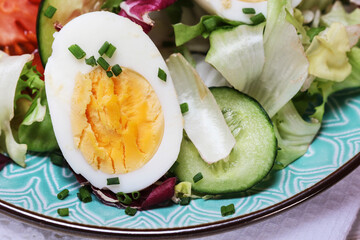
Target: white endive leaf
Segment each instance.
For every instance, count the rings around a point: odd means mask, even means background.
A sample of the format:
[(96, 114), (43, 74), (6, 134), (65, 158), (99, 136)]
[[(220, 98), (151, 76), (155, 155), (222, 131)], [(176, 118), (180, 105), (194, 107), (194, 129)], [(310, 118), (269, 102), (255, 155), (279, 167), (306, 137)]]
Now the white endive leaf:
[(210, 41), (211, 47), (206, 57), (206, 61), (215, 67), (233, 87), (241, 91), (245, 92), (249, 89), (251, 84), (259, 78), (261, 74), (264, 65), (265, 59), (263, 43), (263, 35), (264, 23), (256, 26), (241, 25), (231, 30), (222, 29), (214, 32), (210, 35)]
[(225, 158), (229, 155), (236, 142), (236, 141), (225, 121), (221, 111), (209, 89), (208, 89), (195, 70), (186, 60), (181, 54), (173, 54), (167, 59), (167, 64), (171, 74), (178, 97), (180, 103), (187, 103), (190, 110), (183, 115), (185, 123), (184, 126), (186, 133), (197, 149), (205, 162), (209, 163), (213, 163)]
[(18, 144), (15, 140), (11, 131), (10, 122), (14, 116), (14, 102), (15, 92), (19, 77), (25, 64), (30, 61), (32, 56), (27, 54), (19, 56), (9, 56), (3, 52), (0, 51), (0, 86), (2, 86), (0, 89), (0, 137), (4, 140), (5, 144), (4, 146), (0, 146), (1, 149), (7, 152), (10, 158), (20, 165), (24, 167), (25, 165), (25, 156), (27, 149), (27, 145), (23, 144)]

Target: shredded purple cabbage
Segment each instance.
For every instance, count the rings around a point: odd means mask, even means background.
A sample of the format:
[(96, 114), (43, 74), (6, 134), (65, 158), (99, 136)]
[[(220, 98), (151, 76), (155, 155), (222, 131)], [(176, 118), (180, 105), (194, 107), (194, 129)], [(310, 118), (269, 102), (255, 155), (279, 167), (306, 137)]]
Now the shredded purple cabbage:
[(12, 161), (11, 158), (8, 157), (2, 154), (0, 154), (0, 170), (1, 170), (8, 164)]

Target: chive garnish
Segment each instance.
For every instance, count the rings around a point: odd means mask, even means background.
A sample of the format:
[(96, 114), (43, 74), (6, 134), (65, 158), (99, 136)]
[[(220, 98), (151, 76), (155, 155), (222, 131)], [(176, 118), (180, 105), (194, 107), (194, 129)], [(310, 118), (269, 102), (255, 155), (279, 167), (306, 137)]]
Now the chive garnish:
[(244, 14), (255, 14), (256, 12), (254, 8), (243, 8), (242, 11)]
[(112, 67), (112, 71), (116, 77), (117, 76), (120, 75), (122, 71), (122, 68), (117, 64)]
[(81, 201), (85, 203), (91, 202), (92, 200), (91, 194), (87, 187), (85, 186), (84, 186), (79, 189), (79, 193), (77, 195), (80, 200)]
[(69, 216), (69, 209), (67, 208), (61, 208), (57, 209), (58, 214), (63, 217), (65, 216)]
[(139, 199), (141, 195), (140, 192), (136, 191), (131, 193), (133, 199), (135, 200)]
[(201, 172), (197, 173), (193, 178), (194, 183), (195, 183), (201, 180), (202, 178), (203, 180), (203, 176)]
[(190, 202), (191, 201), (191, 197), (181, 197), (180, 200), (180, 205), (188, 205)]
[(115, 185), (120, 184), (119, 178), (117, 177), (113, 177), (115, 178), (108, 178), (107, 181), (107, 185)]
[(97, 65), (96, 60), (94, 56), (90, 56), (92, 57), (85, 59), (86, 64), (92, 66), (93, 67)]
[(231, 205), (223, 206), (221, 208), (221, 214), (222, 216), (226, 216), (231, 215), (235, 213), (235, 209), (234, 204), (229, 204)]
[(68, 195), (69, 194), (69, 190), (67, 189), (62, 190), (59, 194), (58, 192), (57, 197), (60, 201), (61, 200), (65, 199)]
[(110, 45), (109, 42), (106, 41), (101, 47), (98, 51), (98, 52), (100, 55), (101, 57), (105, 52), (106, 54), (106, 52), (108, 49)]
[(181, 113), (183, 114), (189, 111), (189, 108), (188, 103), (185, 102), (185, 103), (180, 104)]
[(111, 71), (107, 71), (106, 73), (109, 78), (113, 77), (113, 73)]
[(265, 16), (261, 13), (258, 14), (254, 16), (250, 17), (250, 19), (253, 23), (254, 24), (256, 25), (261, 23), (265, 21), (266, 20)]
[(125, 210), (125, 213), (130, 216), (134, 216), (137, 212), (137, 209), (129, 207), (128, 206)]
[(64, 164), (64, 158), (60, 152), (54, 152), (50, 154), (50, 161), (54, 164), (59, 166), (63, 166)]
[(164, 70), (163, 71), (160, 67), (158, 70), (158, 77), (162, 80), (166, 82), (167, 76), (167, 75)]
[(121, 192), (120, 192), (116, 194), (119, 201), (120, 202), (126, 205), (128, 205), (132, 203), (132, 198), (131, 200), (130, 196), (125, 193)]
[(110, 44), (108, 47), (107, 51), (105, 52), (106, 56), (109, 56), (107, 57), (111, 58), (116, 50), (116, 47), (114, 45)]
[(76, 57), (74, 58), (81, 59), (86, 56), (86, 53), (76, 44), (71, 45), (69, 48), (68, 48), (71, 53)]
[(110, 66), (104, 58), (100, 57), (97, 59), (97, 62), (106, 72)]
[(51, 19), (54, 15), (57, 9), (54, 7), (50, 5), (45, 11), (44, 14), (45, 16)]

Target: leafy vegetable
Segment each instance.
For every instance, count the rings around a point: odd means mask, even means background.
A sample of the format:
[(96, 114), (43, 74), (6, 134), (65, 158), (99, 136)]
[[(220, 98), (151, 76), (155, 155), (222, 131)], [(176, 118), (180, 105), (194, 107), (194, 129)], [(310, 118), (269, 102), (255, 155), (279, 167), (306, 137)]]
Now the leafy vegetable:
[(0, 150), (7, 153), (15, 162), (21, 166), (25, 167), (25, 156), (27, 148), (26, 144), (19, 144), (15, 139), (13, 135), (10, 123), (14, 116), (14, 106), (15, 92), (18, 80), (21, 72), (25, 63), (31, 59), (31, 55), (9, 56), (4, 53), (0, 51), (0, 86), (7, 86), (0, 89), (0, 110), (1, 108), (0, 117)]
[(298, 158), (305, 154), (310, 144), (315, 137), (320, 128), (321, 124), (319, 121), (309, 122), (304, 121), (297, 111), (293, 103), (290, 100), (272, 119), (274, 126), (279, 148), (278, 153), (276, 160), (276, 168), (281, 168), (285, 167), (292, 162)]
[(310, 65), (309, 68), (309, 73), (317, 77), (330, 80), (339, 82), (344, 80), (351, 72), (351, 66), (348, 61), (346, 53), (350, 50), (350, 46), (348, 36), (345, 28), (343, 24), (337, 23), (333, 23), (326, 33), (321, 36), (316, 36), (307, 50), (306, 54), (308, 57)]
[(358, 8), (353, 11), (353, 12), (349, 13), (345, 10), (341, 2), (340, 1), (336, 1), (332, 8), (330, 12), (326, 14), (321, 17), (321, 23), (328, 27), (332, 25), (334, 23), (340, 23), (346, 26), (360, 24), (360, 9)]
[(119, 15), (126, 17), (138, 24), (143, 28), (144, 32), (148, 33), (150, 31), (154, 24), (150, 17), (147, 15), (151, 12), (160, 10), (165, 8), (173, 4), (177, 0), (128, 0), (124, 1), (120, 4), (121, 10)]
[(174, 82), (175, 88), (178, 95), (179, 102), (187, 102), (190, 110), (184, 114), (184, 128), (188, 136), (196, 147), (204, 161), (208, 163), (214, 163), (228, 156), (230, 152), (236, 143), (235, 139), (226, 123), (221, 111), (209, 89), (205, 85), (193, 67), (185, 59), (181, 54), (172, 54), (167, 61), (167, 64)]

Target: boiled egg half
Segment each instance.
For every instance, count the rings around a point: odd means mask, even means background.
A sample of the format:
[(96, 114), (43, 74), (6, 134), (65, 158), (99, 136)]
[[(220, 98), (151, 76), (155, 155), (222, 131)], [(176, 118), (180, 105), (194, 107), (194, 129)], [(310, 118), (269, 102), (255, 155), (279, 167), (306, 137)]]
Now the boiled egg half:
[[(65, 158), (73, 170), (84, 177), (94, 186), (101, 189), (109, 189), (115, 192), (131, 192), (143, 189), (155, 182), (166, 173), (176, 160), (180, 149), (183, 127), (183, 120), (173, 83), (165, 63), (158, 50), (148, 36), (143, 32), (141, 27), (127, 19), (109, 12), (92, 12), (80, 16), (67, 23), (55, 36), (52, 48), (53, 52), (47, 63), (45, 71), (45, 84), (51, 118), (58, 143)], [(117, 48), (112, 56), (102, 55), (98, 51), (106, 42)], [(93, 57), (98, 60), (100, 56), (110, 65), (106, 70), (99, 64), (92, 66), (84, 60)], [(69, 51), (69, 47), (76, 44), (87, 55), (79, 60)], [(122, 70), (118, 76), (109, 74), (111, 67), (119, 64)], [(111, 178), (119, 178), (119, 184), (109, 185), (107, 180)]]
[[(253, 23), (250, 18), (255, 15), (261, 13), (266, 17), (267, 15), (267, 0), (195, 0), (199, 5), (211, 14), (215, 14), (227, 19), (237, 21), (243, 22), (249, 24)], [(256, 13), (252, 14), (245, 14), (242, 10), (247, 8), (254, 9)], [(301, 0), (292, 0), (292, 6), (295, 7), (300, 4)]]

